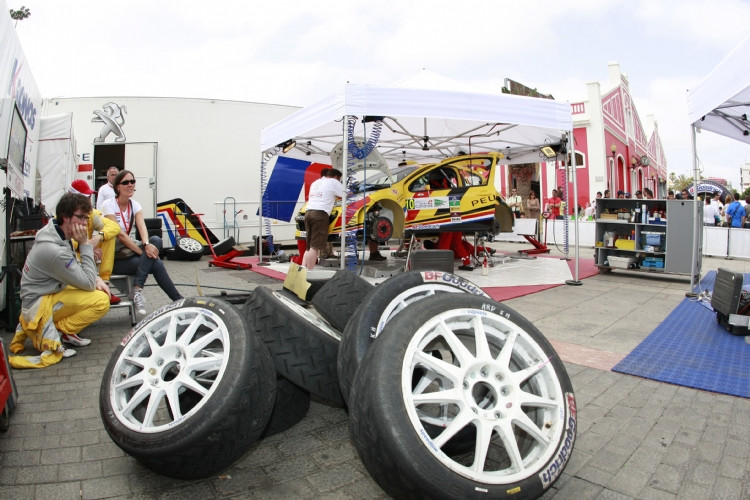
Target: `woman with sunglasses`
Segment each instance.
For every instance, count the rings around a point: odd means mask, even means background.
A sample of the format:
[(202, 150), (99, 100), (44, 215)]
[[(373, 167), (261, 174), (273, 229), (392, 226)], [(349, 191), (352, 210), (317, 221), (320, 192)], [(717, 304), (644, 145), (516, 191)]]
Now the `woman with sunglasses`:
[[(136, 181), (133, 173), (128, 170), (122, 170), (115, 179), (113, 185), (116, 197), (105, 201), (101, 210), (105, 217), (112, 219), (119, 223), (121, 231), (118, 237), (118, 247), (121, 251), (116, 250), (113, 274), (133, 275), (134, 294), (133, 301), (138, 315), (146, 315), (146, 310), (142, 289), (149, 274), (153, 275), (161, 289), (174, 301), (182, 298), (168, 274), (164, 264), (159, 257), (163, 242), (159, 236), (153, 236), (149, 237), (141, 206), (136, 200), (132, 199), (134, 194)], [(148, 242), (140, 247), (129, 235), (135, 226), (142, 242)]]

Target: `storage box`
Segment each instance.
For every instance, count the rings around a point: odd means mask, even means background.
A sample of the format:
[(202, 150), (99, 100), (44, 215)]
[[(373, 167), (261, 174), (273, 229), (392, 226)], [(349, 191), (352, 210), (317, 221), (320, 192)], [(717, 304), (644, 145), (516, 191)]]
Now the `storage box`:
[(651, 251), (661, 251), (664, 249), (665, 239), (665, 233), (659, 232), (641, 232), (641, 248), (649, 247), (653, 247)]
[(633, 267), (631, 266), (637, 262), (637, 258), (632, 257), (608, 256), (609, 266), (613, 268), (628, 269)]
[(628, 250), (635, 250), (635, 240), (619, 239), (615, 241), (615, 247), (619, 249)]
[(598, 217), (601, 219), (607, 219), (614, 220), (618, 219), (618, 215), (616, 214), (607, 214), (603, 213)]
[(641, 267), (656, 268), (664, 268), (664, 259), (656, 257), (645, 257), (641, 263)]

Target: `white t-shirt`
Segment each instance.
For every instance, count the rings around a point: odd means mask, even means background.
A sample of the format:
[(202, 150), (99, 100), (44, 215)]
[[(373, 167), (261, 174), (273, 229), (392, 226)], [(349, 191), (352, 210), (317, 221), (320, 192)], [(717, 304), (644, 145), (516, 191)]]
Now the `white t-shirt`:
[(310, 187), (307, 210), (322, 210), (330, 214), (336, 198), (343, 196), (344, 188), (341, 182), (335, 178), (323, 177), (313, 182)]
[(97, 194), (96, 203), (96, 208), (101, 211), (105, 201), (115, 198), (115, 193), (113, 187), (109, 183), (105, 183), (105, 184), (101, 186)]
[[(135, 215), (142, 210), (142, 206), (135, 200), (131, 199), (127, 209), (125, 211), (121, 211), (115, 197), (104, 202), (101, 211), (104, 216), (110, 215), (114, 215), (121, 228), (124, 230), (126, 234), (130, 234), (135, 226)], [(131, 212), (131, 206), (132, 208), (132, 215)]]
[(703, 214), (704, 220), (704, 224), (708, 224), (713, 225), (715, 224), (715, 217), (720, 214), (717, 206), (712, 202), (707, 205), (704, 205), (704, 210)]

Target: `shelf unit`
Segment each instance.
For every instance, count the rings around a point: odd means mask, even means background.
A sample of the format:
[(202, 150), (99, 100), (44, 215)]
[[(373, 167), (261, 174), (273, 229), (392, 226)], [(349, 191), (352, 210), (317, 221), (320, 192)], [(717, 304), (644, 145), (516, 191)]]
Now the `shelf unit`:
[[(690, 275), (694, 267), (696, 274), (700, 273), (702, 246), (702, 204), (693, 200), (633, 199), (598, 199), (596, 208), (595, 249), (595, 264), (603, 271), (618, 269), (636, 272), (663, 273)], [(693, 220), (696, 203), (701, 224), (697, 225), (699, 233), (695, 238)], [(647, 220), (642, 217), (643, 204), (649, 214)], [(627, 218), (614, 218), (621, 213), (628, 213)], [(693, 262), (693, 247), (697, 261)], [(650, 249), (645, 240), (652, 242)], [(626, 240), (618, 244), (619, 239)]]

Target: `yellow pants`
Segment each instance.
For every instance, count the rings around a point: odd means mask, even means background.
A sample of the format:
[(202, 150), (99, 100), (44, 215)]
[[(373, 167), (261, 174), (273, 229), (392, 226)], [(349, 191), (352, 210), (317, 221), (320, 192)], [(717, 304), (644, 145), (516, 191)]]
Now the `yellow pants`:
[(106, 293), (98, 290), (86, 291), (69, 286), (59, 292), (42, 297), (29, 307), (22, 310), (17, 328), (10, 345), (10, 351), (17, 354), (23, 351), (25, 340), (31, 338), (33, 345), (42, 354), (38, 356), (9, 356), (9, 362), (13, 368), (42, 368), (59, 362), (63, 355), (60, 333), (76, 334), (106, 314), (109, 309), (109, 299)]
[(113, 269), (116, 238), (102, 241), (99, 246), (101, 248), (102, 252), (101, 262), (99, 266), (99, 275), (103, 280), (107, 281), (110, 279)]

